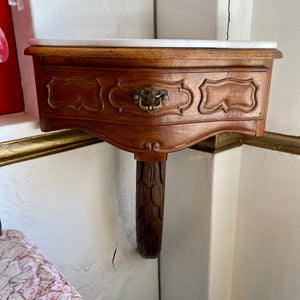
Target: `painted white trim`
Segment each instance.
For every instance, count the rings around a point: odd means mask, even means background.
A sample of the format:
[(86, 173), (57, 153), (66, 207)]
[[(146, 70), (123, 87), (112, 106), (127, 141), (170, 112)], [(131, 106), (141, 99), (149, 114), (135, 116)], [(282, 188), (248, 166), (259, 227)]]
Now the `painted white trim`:
[(214, 156), (214, 162), (212, 190), (211, 227), (210, 254), (209, 292), (208, 300), (231, 300), (232, 278), (234, 254), (236, 225), (237, 211), (239, 196), (239, 184), (241, 164), (241, 146), (229, 151), (225, 151)]

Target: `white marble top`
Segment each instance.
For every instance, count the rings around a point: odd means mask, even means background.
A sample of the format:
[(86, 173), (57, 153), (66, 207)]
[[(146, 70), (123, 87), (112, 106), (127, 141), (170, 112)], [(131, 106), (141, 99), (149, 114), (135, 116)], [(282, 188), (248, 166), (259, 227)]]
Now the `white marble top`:
[(265, 48), (272, 49), (277, 48), (277, 43), (270, 41), (232, 41), (210, 40), (182, 40), (178, 39), (174, 40), (170, 39), (114, 39), (84, 40), (62, 39), (32, 39), (30, 41), (31, 45), (50, 46), (85, 46), (118, 47), (150, 47), (183, 48), (219, 48), (224, 49), (228, 48), (235, 49), (259, 49)]

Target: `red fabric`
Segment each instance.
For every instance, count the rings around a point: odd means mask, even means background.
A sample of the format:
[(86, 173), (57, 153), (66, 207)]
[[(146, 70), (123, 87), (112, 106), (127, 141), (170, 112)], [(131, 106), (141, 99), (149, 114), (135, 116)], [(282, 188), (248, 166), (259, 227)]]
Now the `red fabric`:
[(7, 0), (0, 0), (0, 25), (8, 41), (9, 55), (7, 62), (0, 63), (0, 114), (4, 114), (9, 113), (23, 111), (24, 109), (23, 103), (22, 92), (20, 81), (19, 69), (18, 65), (14, 35), (9, 5)]
[(5, 35), (0, 26), (0, 63), (1, 63), (5, 62), (8, 58), (8, 56), (9, 54), (7, 41)]

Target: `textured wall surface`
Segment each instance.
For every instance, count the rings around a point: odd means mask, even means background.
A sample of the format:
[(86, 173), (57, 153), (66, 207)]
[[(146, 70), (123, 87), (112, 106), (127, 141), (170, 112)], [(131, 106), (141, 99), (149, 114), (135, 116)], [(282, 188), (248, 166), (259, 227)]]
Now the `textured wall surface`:
[(275, 61), (270, 97), (270, 101), (267, 125), (267, 130), (292, 135), (300, 136), (300, 119), (299, 115), (300, 107), (300, 84), (299, 86), (300, 75), (299, 71), (300, 67), (300, 58), (298, 54), (298, 50), (300, 46), (300, 37), (299, 33), (300, 23), (300, 3), (296, 0), (291, 0), (287, 2), (276, 0), (271, 2), (267, 0), (254, 0), (253, 11), (253, 17), (251, 35), (251, 39), (256, 40), (274, 40), (278, 42), (278, 49), (283, 52), (283, 59)]
[(88, 1), (74, 0), (63, 1), (57, 0), (42, 2), (38, 0), (30, 0), (33, 17), (33, 23), (34, 33), (36, 38), (68, 38), (72, 39), (115, 38), (149, 38), (153, 37), (153, 10), (152, 1), (142, 0), (116, 0), (112, 1), (102, 0), (90, 0)]
[(203, 299), (208, 299), (209, 271), (209, 260), (211, 225), (211, 206), (213, 166), (213, 155), (192, 150), (185, 150), (178, 153), (170, 154), (167, 163), (166, 186), (165, 215), (164, 232), (161, 257), (161, 274), (162, 300)]
[[(24, 231), (62, 272), (86, 299), (117, 300), (122, 299), (134, 299), (157, 300), (157, 260), (142, 260), (135, 250), (135, 163), (132, 155), (116, 149), (105, 143), (83, 148), (0, 168), (1, 190), (0, 188), (1, 216), (4, 227), (8, 229), (14, 228)], [(115, 268), (112, 263), (112, 258), (116, 247)]]
[(158, 33), (158, 38), (167, 39), (208, 39), (208, 40), (216, 38), (216, 1), (192, 0), (185, 1), (177, 0), (166, 0), (162, 1), (157, 1), (158, 9), (157, 21)]
[(210, 259), (209, 279), (209, 300), (231, 300), (232, 274), (233, 267), (237, 209), (239, 193), (240, 183), (241, 157), (241, 148), (235, 148), (235, 149), (216, 154), (214, 158), (212, 197), (211, 222), (211, 228), (210, 251), (209, 255)]
[(239, 190), (241, 147), (215, 155), (188, 150), (170, 155), (167, 164), (167, 187), (165, 209), (165, 218), (163, 247), (161, 255), (161, 274), (162, 296), (163, 300), (201, 299), (206, 300), (231, 300), (232, 270), (235, 235), (236, 216)]
[(244, 1), (236, 0), (230, 0), (230, 13), (228, 16), (228, 0), (217, 0), (217, 39), (221, 40), (225, 40), (227, 37), (227, 29), (228, 31), (228, 36), (229, 40), (250, 40), (251, 29), (252, 15), (253, 0), (242, 0)]
[[(232, 300), (250, 300), (254, 299), (275, 300), (287, 299), (294, 300), (299, 299), (300, 295), (299, 283), (300, 279), (300, 261), (299, 257), (300, 245), (299, 233), (300, 197), (299, 181), (300, 175), (300, 160), (299, 156), (250, 147), (243, 146), (242, 155), (240, 185), (237, 219), (232, 288)], [(292, 135), (300, 136), (300, 90), (298, 82), (300, 62), (297, 51), (300, 45), (300, 41), (298, 29), (300, 25), (300, 6), (299, 1), (292, 1), (284, 2), (280, 1), (254, 0), (251, 39), (256, 40), (274, 40), (278, 42), (278, 49), (283, 52), (283, 59), (275, 61), (274, 66), (267, 125), (267, 130)]]
[(240, 192), (237, 219), (236, 244), (234, 262), (232, 300), (251, 300), (255, 299), (274, 300), (280, 300), (284, 299), (295, 300), (300, 298), (300, 240), (299, 236), (300, 220), (300, 187), (299, 183), (300, 173), (300, 157), (268, 150), (244, 146), (242, 152), (242, 159), (240, 185)]

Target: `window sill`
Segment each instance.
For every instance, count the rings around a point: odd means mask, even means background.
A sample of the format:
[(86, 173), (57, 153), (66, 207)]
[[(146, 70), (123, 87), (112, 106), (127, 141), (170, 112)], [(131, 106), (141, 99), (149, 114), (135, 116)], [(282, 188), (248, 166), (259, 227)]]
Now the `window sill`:
[(0, 142), (18, 139), (31, 136), (39, 135), (44, 133), (40, 129), (38, 117), (29, 114), (24, 112), (16, 113), (4, 115), (0, 115)]

